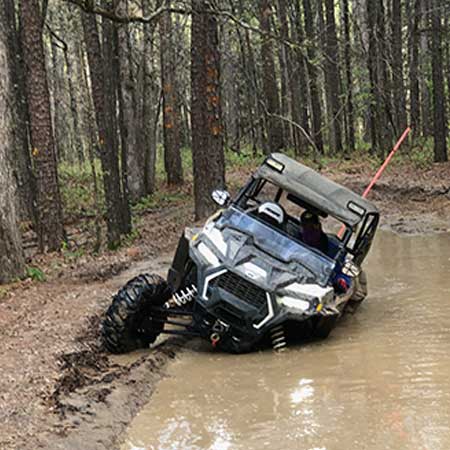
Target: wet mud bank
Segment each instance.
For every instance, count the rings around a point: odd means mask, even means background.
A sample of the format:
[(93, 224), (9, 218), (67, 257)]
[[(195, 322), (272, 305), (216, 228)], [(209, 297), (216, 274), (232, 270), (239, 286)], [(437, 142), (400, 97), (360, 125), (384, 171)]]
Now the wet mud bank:
[(179, 339), (168, 339), (157, 346), (150, 351), (137, 352), (123, 357), (109, 357), (93, 349), (83, 352), (61, 355), (63, 375), (57, 384), (55, 390), (49, 400), (53, 413), (59, 417), (59, 425), (58, 436), (52, 439), (48, 435), (48, 442), (42, 447), (50, 450), (63, 449), (80, 450), (93, 449), (113, 449), (128, 425), (138, 412), (150, 399), (158, 383), (166, 374), (167, 366), (183, 348), (183, 341)]

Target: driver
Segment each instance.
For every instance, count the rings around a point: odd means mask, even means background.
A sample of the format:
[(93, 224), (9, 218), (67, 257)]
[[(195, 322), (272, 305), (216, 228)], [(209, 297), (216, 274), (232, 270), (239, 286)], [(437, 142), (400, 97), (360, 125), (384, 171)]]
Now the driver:
[(302, 230), (300, 238), (306, 244), (311, 247), (315, 248), (319, 250), (325, 254), (327, 254), (328, 250), (328, 239), (327, 235), (323, 232), (319, 216), (309, 211), (304, 211), (300, 218)]
[(269, 224), (278, 228), (282, 229), (284, 224), (285, 216), (283, 208), (278, 204), (274, 202), (269, 201), (260, 205), (258, 209), (258, 215), (264, 219)]

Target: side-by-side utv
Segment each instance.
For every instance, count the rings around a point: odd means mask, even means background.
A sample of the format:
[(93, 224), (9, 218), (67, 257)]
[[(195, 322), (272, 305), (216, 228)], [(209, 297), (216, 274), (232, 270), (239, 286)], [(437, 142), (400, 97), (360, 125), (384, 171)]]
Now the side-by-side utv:
[[(149, 346), (162, 333), (202, 337), (217, 348), (229, 352), (246, 352), (269, 345), (281, 350), (289, 341), (308, 337), (325, 338), (345, 311), (354, 311), (367, 294), (367, 282), (361, 266), (371, 246), (379, 221), (379, 213), (372, 203), (283, 154), (276, 153), (268, 157), (232, 201), (227, 191), (214, 191), (213, 198), (222, 209), (210, 218), (201, 230), (187, 229), (182, 235), (166, 281), (157, 275), (143, 274), (129, 281), (114, 297), (102, 325), (102, 334), (107, 349), (115, 354)], [(303, 217), (312, 218), (314, 234), (320, 237), (320, 245), (313, 245), (307, 238)], [(330, 226), (333, 232), (324, 233), (322, 226)]]

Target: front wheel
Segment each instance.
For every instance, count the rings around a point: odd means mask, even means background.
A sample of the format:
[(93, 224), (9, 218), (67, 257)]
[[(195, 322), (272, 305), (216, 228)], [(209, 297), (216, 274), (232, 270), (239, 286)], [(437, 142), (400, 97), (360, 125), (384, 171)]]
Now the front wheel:
[(325, 316), (319, 317), (313, 327), (312, 332), (312, 337), (319, 339), (326, 339), (329, 335), (335, 326), (339, 315), (333, 315), (331, 316)]
[(171, 296), (171, 291), (166, 281), (158, 275), (150, 274), (143, 274), (129, 281), (114, 297), (112, 303), (109, 307), (102, 325), (102, 335), (105, 346), (112, 353), (124, 353), (141, 348), (145, 348), (155, 341), (159, 334), (163, 331), (166, 314), (152, 310), (155, 306), (160, 308)]

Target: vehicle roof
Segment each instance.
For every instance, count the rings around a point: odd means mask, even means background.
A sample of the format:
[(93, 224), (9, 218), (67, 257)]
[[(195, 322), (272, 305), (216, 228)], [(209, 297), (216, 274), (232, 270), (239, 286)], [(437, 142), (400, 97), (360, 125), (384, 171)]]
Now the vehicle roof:
[[(358, 224), (368, 214), (379, 214), (374, 204), (347, 188), (332, 181), (310, 168), (281, 153), (272, 153), (255, 173), (255, 178), (264, 178), (294, 195), (307, 204), (318, 210), (338, 219), (352, 227)], [(359, 208), (362, 214), (357, 213)]]

